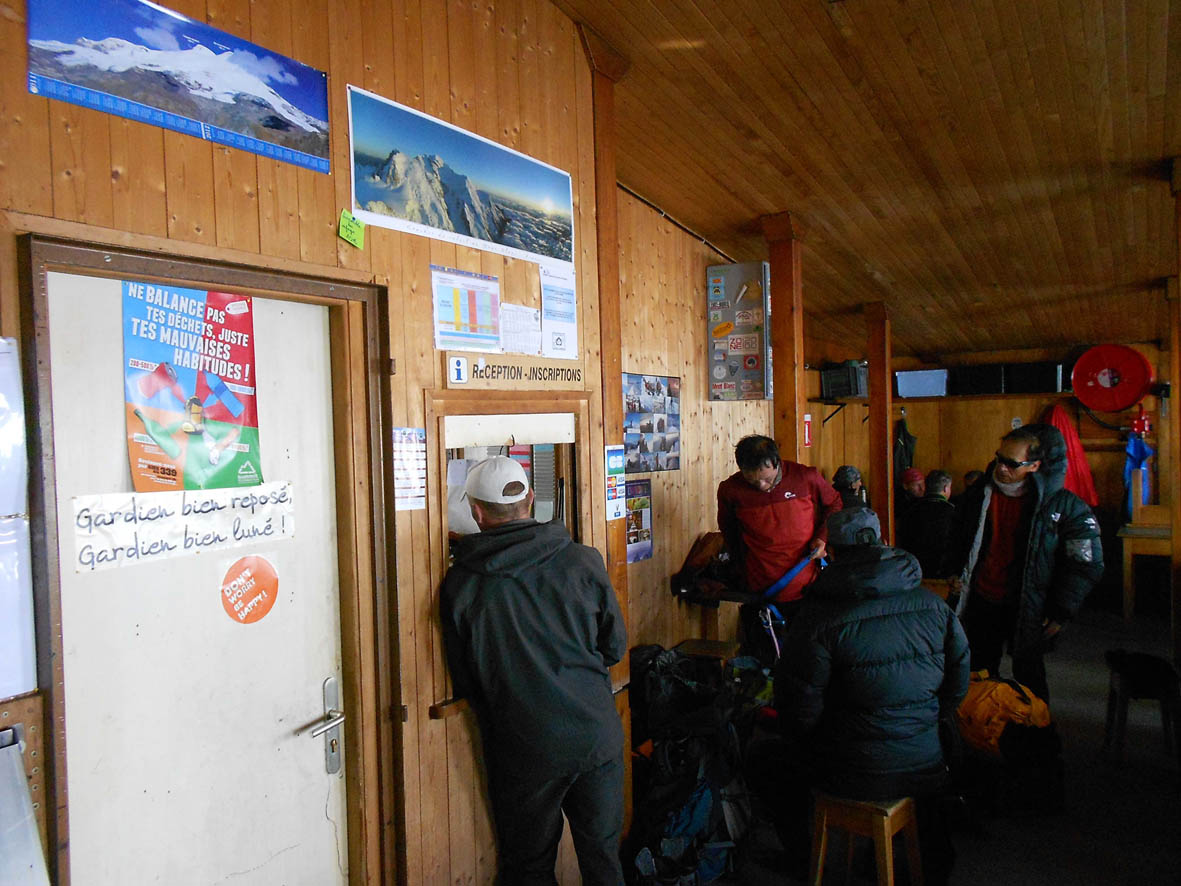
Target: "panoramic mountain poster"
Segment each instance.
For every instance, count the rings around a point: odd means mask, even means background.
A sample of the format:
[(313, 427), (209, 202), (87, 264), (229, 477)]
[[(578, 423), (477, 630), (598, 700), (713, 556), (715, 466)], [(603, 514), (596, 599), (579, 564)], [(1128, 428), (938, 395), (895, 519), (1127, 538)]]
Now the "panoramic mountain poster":
[(169, 129), (325, 173), (329, 171), (327, 74), (145, 0), (28, 0), (28, 91)]
[(538, 262), (573, 266), (573, 210), (570, 174), (515, 151), (404, 106), (350, 85), (348, 89), (351, 133), (354, 216), (367, 223)]

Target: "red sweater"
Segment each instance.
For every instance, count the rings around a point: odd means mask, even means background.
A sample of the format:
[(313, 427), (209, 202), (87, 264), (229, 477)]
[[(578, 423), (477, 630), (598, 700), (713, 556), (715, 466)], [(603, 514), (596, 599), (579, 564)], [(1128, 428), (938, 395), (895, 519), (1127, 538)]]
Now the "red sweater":
[[(768, 588), (809, 553), (811, 539), (826, 539), (825, 524), (828, 516), (842, 508), (840, 495), (815, 468), (783, 461), (781, 481), (769, 492), (761, 492), (748, 484), (737, 471), (718, 486), (718, 524), (732, 552), (741, 558), (748, 590), (759, 593)], [(818, 566), (813, 561), (776, 595), (777, 601), (791, 601), (800, 598), (804, 587), (815, 578)]]
[(974, 592), (991, 602), (998, 603), (1016, 599), (1020, 591), (1034, 508), (1037, 498), (1035, 491), (1030, 483), (1022, 496), (1010, 497), (994, 487), (989, 504), (986, 529), (987, 545), (980, 555), (974, 578)]

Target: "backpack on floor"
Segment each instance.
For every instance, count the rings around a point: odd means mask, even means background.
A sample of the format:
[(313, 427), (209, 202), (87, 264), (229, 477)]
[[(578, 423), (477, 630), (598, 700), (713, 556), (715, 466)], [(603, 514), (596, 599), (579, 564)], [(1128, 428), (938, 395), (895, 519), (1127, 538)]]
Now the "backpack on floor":
[(644, 886), (696, 886), (709, 883), (733, 869), (735, 849), (747, 830), (751, 815), (749, 800), (741, 774), (737, 733), (720, 707), (699, 710), (647, 746), (647, 754), (635, 758), (638, 798), (635, 818), (625, 849), (629, 881)]
[(953, 778), (975, 815), (987, 813), (1012, 816), (1037, 815), (1060, 812), (1065, 805), (1065, 773), (1061, 752), (1061, 742), (1046, 703), (1026, 687), (1014, 681), (989, 677), (986, 672), (973, 673), (969, 690), (957, 713), (959, 733), (965, 747), (959, 773), (953, 766)]
[(972, 674), (969, 689), (957, 712), (957, 717), (962, 737), (968, 746), (998, 757), (1002, 756), (1001, 740), (1007, 729), (1018, 727), (1039, 729), (1049, 727), (1051, 723), (1048, 705), (1029, 689), (1016, 681), (989, 676), (987, 671), (979, 671)]

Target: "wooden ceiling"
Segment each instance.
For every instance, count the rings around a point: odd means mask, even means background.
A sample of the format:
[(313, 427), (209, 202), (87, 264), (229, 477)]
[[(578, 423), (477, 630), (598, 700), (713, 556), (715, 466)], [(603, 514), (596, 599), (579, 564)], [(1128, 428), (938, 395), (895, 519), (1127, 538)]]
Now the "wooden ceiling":
[(757, 218), (789, 210), (806, 226), (803, 261), (809, 359), (835, 352), (832, 343), (852, 343), (852, 353), (864, 352), (860, 304), (885, 300), (893, 321), (895, 353), (935, 360), (966, 352), (1157, 340), (1165, 336), (1164, 278), (1179, 273), (1169, 158), (1181, 155), (1181, 0), (577, 0), (555, 0), (570, 17), (589, 26), (632, 63), (616, 90), (619, 182), (740, 261), (767, 257)]

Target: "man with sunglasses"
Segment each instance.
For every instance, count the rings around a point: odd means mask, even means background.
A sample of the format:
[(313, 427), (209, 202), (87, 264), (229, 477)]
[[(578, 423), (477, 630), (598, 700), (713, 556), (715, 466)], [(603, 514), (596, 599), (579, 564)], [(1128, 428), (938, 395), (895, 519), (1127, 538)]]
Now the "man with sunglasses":
[(1087, 504), (1063, 487), (1067, 463), (1066, 445), (1060, 432), (1052, 426), (1036, 424), (1019, 427), (1003, 437), (994, 459), (981, 480), (964, 492), (962, 520), (956, 550), (953, 587), (961, 591), (958, 610), (971, 646), (971, 670), (986, 669), (996, 675), (1006, 643), (1013, 660), (1013, 677), (1047, 701), (1049, 697), (1044, 660), (1063, 625), (1073, 616), (1104, 571), (1099, 526)]

